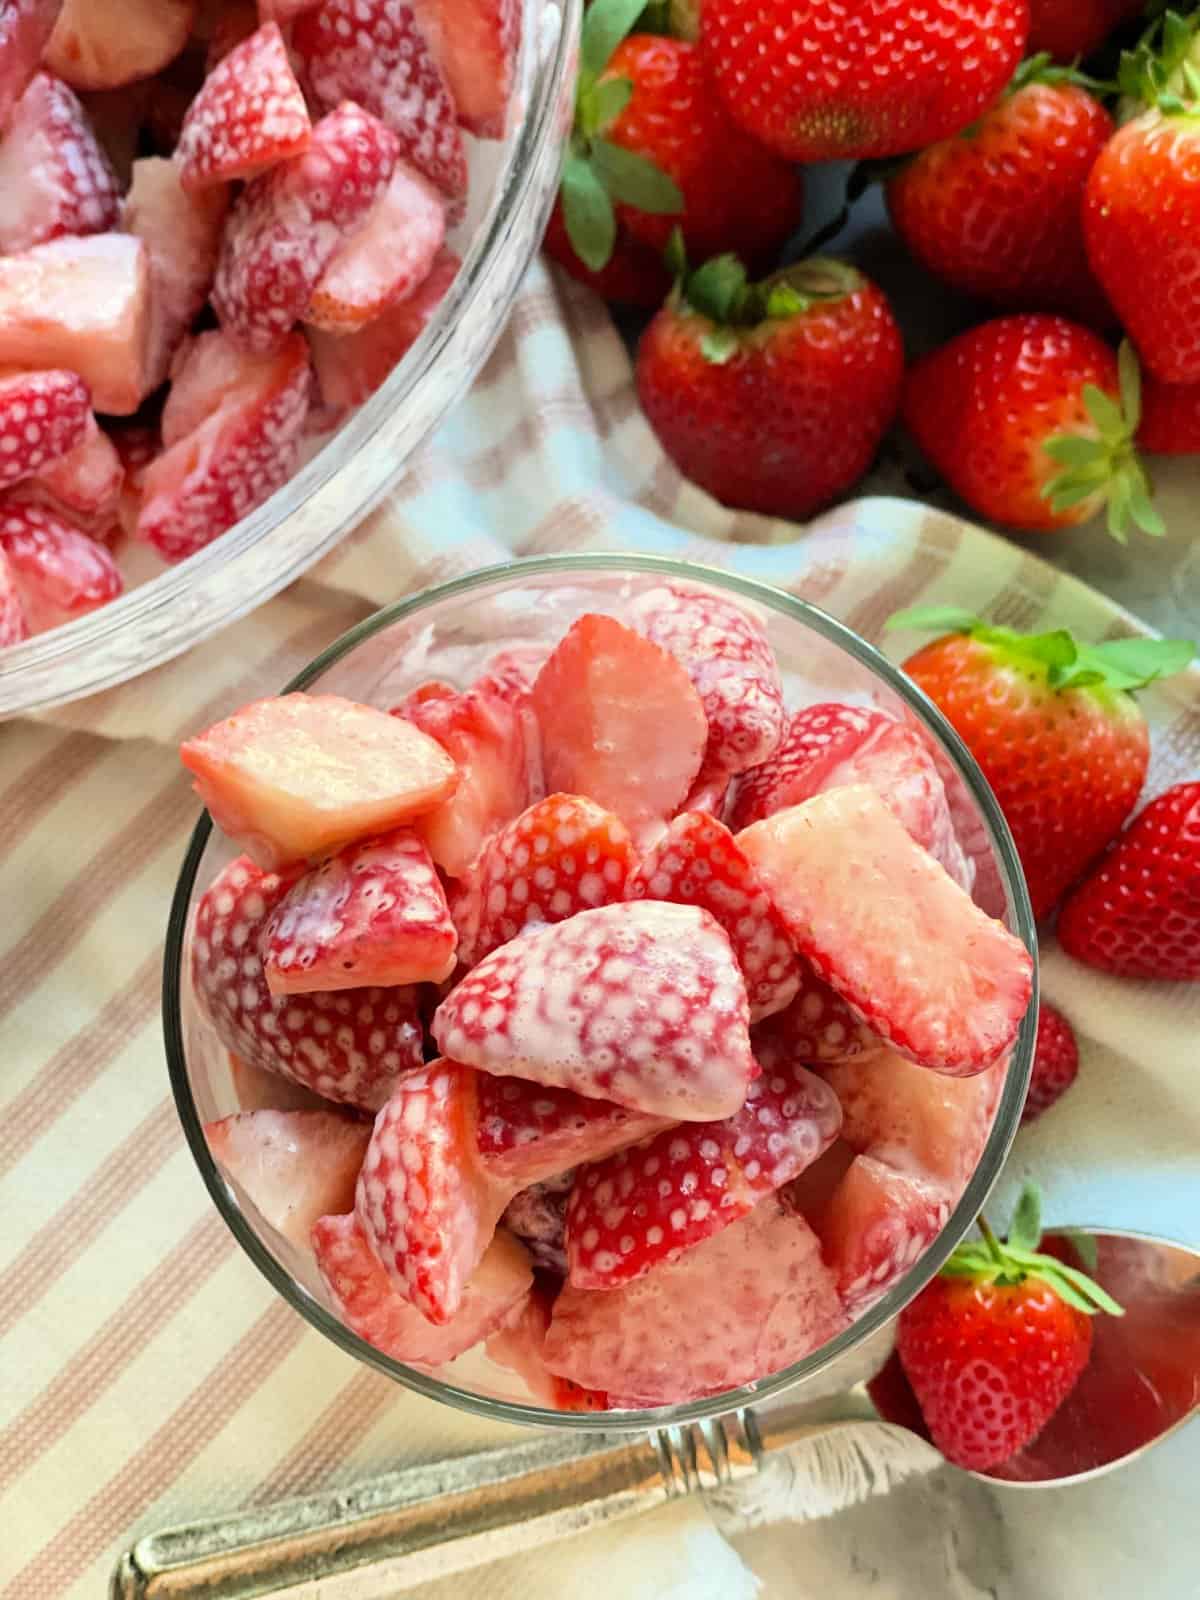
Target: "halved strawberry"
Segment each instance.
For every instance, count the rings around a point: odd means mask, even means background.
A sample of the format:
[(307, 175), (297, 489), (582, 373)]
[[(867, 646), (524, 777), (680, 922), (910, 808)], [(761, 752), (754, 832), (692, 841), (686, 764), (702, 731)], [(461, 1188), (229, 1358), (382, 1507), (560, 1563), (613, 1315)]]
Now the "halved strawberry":
[(304, 314), (305, 322), (330, 332), (351, 333), (374, 321), (391, 305), (408, 297), (427, 276), (444, 241), (446, 217), (443, 201), (429, 182), (405, 163), (399, 161), (386, 189), (361, 227), (349, 235), (328, 264), (314, 290)]
[(840, 995), (821, 979), (806, 960), (799, 959), (799, 989), (787, 1007), (754, 1028), (752, 1037), (756, 1058), (767, 1068), (767, 1057), (811, 1063), (839, 1062), (884, 1049), (883, 1043), (854, 1013)]
[(261, 353), (279, 349), (302, 314), (326, 267), (349, 232), (362, 223), (390, 181), (400, 143), (388, 127), (348, 101), (316, 123), (307, 149), (248, 183), (234, 205), (227, 222), (212, 297), (218, 320), (241, 347)]
[(267, 923), (260, 946), (269, 990), (275, 995), (441, 981), (454, 970), (457, 939), (444, 892), (426, 848), (409, 830), (401, 829), (347, 846), (293, 884)]
[(442, 1059), (402, 1078), (377, 1118), (358, 1182), (355, 1207), (366, 1238), (401, 1293), (430, 1321), (443, 1326), (457, 1313), (470, 1279), (490, 1243), (513, 1188), (490, 1180), (479, 1159), (476, 1138), (476, 1074), (469, 1068)]
[(290, 64), (287, 49), (277, 22), (269, 21), (230, 51), (209, 73), (184, 118), (174, 156), (183, 190), (192, 193), (236, 179), (251, 179), (281, 161), (299, 155), (309, 144), (313, 129), (305, 101)]
[(707, 775), (734, 775), (769, 758), (783, 734), (785, 714), (779, 669), (763, 624), (732, 599), (697, 586), (671, 584), (645, 592), (632, 603), (633, 625), (653, 642), (671, 653), (686, 669), (700, 697), (708, 722), (708, 745), (703, 765)]
[(565, 1249), (565, 1214), (575, 1175), (573, 1169), (532, 1185), (513, 1195), (500, 1220), (527, 1248), (537, 1269), (564, 1279), (567, 1271)]
[(750, 1084), (743, 1107), (725, 1121), (681, 1124), (604, 1160), (596, 1160), (578, 1171), (567, 1212), (566, 1241), (570, 1283), (578, 1288), (607, 1291), (633, 1281), (665, 1262), (670, 1262), (735, 1221), (814, 1162), (837, 1137), (842, 1115), (835, 1095), (821, 1080), (800, 1066), (779, 1066)]
[(606, 1396), (596, 1391), (588, 1390), (549, 1372), (544, 1359), (545, 1341), (552, 1315), (554, 1296), (536, 1282), (518, 1317), (487, 1339), (486, 1352), (490, 1360), (520, 1376), (526, 1383), (534, 1400), (552, 1409), (572, 1412), (607, 1410)]
[(94, 609), (114, 599), (123, 592), (123, 578), (107, 549), (42, 507), (7, 501), (0, 503), (0, 543), (21, 592), (27, 621), (36, 628), (51, 626)]
[(585, 1098), (569, 1090), (551, 1088), (514, 1078), (498, 1078), (480, 1073), (477, 1080), (478, 1115), (476, 1139), (480, 1162), (490, 1177), (520, 1190), (556, 1177), (583, 1162), (597, 1162), (660, 1131), (666, 1119), (627, 1109), (603, 1100)]
[(415, 0), (417, 20), (447, 78), (460, 123), (480, 138), (503, 138), (514, 83), (522, 13), (520, 0)]
[(58, 367), (78, 373), (90, 389), (96, 411), (124, 416), (136, 410), (145, 392), (145, 366), (150, 324), (149, 264), (144, 244), (126, 234), (103, 233), (84, 238), (62, 237), (0, 259), (0, 364), (43, 369)]
[(786, 1212), (769, 1196), (738, 1222), (638, 1280), (603, 1294), (567, 1286), (556, 1299), (544, 1349), (548, 1369), (585, 1387), (654, 1404), (697, 1398), (766, 1376), (804, 1357), (847, 1326), (831, 1274), (821, 1260), (818, 1241), (804, 1220)]
[(745, 980), (752, 1023), (784, 1008), (794, 997), (800, 982), (801, 966), (784, 925), (754, 869), (723, 824), (702, 812), (684, 812), (673, 820), (662, 840), (645, 854), (630, 877), (625, 897), (697, 905), (710, 912), (726, 933)]
[(534, 742), (529, 715), (483, 687), (460, 692), (437, 682), (422, 685), (393, 710), (393, 715), (433, 739), (453, 758), (458, 781), (436, 807), (429, 808), (414, 824), (438, 866), (453, 877), (462, 877), (469, 869), (490, 836), (520, 813), (531, 799), (531, 746)]
[(708, 912), (690, 907), (638, 901), (581, 912), (568, 921), (529, 932), (497, 950), (474, 968), (439, 1006), (431, 1029), (443, 1054), (499, 1076), (516, 1076), (665, 1117), (703, 1120), (731, 1115), (741, 1104), (757, 1069), (749, 1050), (746, 989), (725, 935)]
[(116, 88), (156, 74), (179, 55), (188, 42), (196, 10), (196, 0), (65, 0), (43, 55), (46, 67), (77, 89), (95, 90)]
[(400, 140), (400, 156), (420, 172), (450, 201), (457, 218), (467, 195), (468, 167), (455, 104), (444, 74), (430, 50), (408, 0), (324, 0), (295, 25), (292, 44), (304, 80), (315, 101), (325, 110), (351, 99), (389, 126)]
[(300, 1083), (327, 1098), (373, 1112), (385, 1103), (399, 1075), (423, 1064), (423, 1036), (415, 988), (370, 988), (350, 993), (272, 997), (267, 987), (259, 947), (262, 929), (297, 873), (264, 873), (243, 855), (229, 864), (213, 881), (197, 906), (192, 928), (191, 973), (196, 998), (222, 1044), (248, 1064)]
[(39, 505), (97, 539), (105, 540), (110, 536), (117, 521), (121, 493), (124, 481), (124, 468), (115, 447), (89, 409), (82, 437), (73, 448), (12, 488), (8, 497), (23, 503)]
[(225, 1174), (246, 1194), (265, 1221), (303, 1249), (309, 1245), (312, 1227), (323, 1215), (352, 1209), (355, 1186), (370, 1136), (370, 1124), (332, 1110), (246, 1111), (204, 1125), (209, 1150)]
[(708, 733), (703, 705), (684, 668), (667, 652), (610, 617), (590, 613), (575, 621), (538, 674), (532, 697), (541, 735), (547, 789), (585, 795), (619, 816), (636, 838), (644, 825), (659, 823), (675, 813), (699, 771)]
[(868, 1155), (857, 1155), (825, 1208), (812, 1222), (821, 1241), (824, 1258), (833, 1274), (846, 1315), (852, 1320), (877, 1301), (921, 1256), (940, 1231), (949, 1216), (952, 1198), (944, 1186), (895, 1168)]
[(8, 0), (0, 11), (0, 132), (8, 125), (14, 108), (37, 70), (63, 4), (63, 0)]
[(425, 279), (411, 295), (390, 307), (357, 334), (333, 335), (314, 329), (306, 329), (322, 400), (335, 419), (340, 420), (344, 413), (368, 399), (383, 383), (423, 331), (456, 276), (462, 262), (449, 250), (441, 249)]
[(917, 844), (872, 788), (861, 785), (828, 791), (743, 830), (736, 838), (764, 882), (801, 953), (874, 1032), (919, 1064), (959, 1077), (982, 1071), (1011, 1047), (1032, 993), (1032, 960), (1025, 948), (1001, 923), (986, 916), (933, 858)]
[(14, 373), (0, 377), (0, 489), (6, 488), (56, 462), (83, 440), (91, 414), (91, 397), (87, 386), (76, 373), (63, 370), (42, 370)]
[(459, 952), (464, 966), (472, 966), (532, 924), (560, 923), (580, 911), (623, 900), (635, 857), (627, 830), (617, 817), (578, 795), (554, 794), (530, 807), (488, 840), (467, 885), (476, 903), (471, 920), (472, 937)]
[(438, 744), (410, 725), (370, 707), (334, 695), (295, 694), (255, 701), (182, 744), (181, 762), (195, 775), (195, 790), (219, 827), (265, 868), (331, 853), (354, 840), (408, 822), (452, 791), (456, 778), (454, 764)]
[(0, 543), (0, 648), (21, 642), (29, 636), (29, 627), (24, 602), (18, 586), (13, 566)]
[(203, 333), (182, 352), (163, 417), (165, 451), (146, 469), (136, 536), (171, 561), (181, 560), (201, 549), (263, 502), (288, 479), (295, 465), (311, 397), (311, 375), (306, 344), (300, 334), (289, 335), (282, 348), (269, 355), (250, 355), (235, 347), (223, 331)]
[(0, 145), (0, 251), (19, 251), (65, 234), (80, 236), (115, 228), (119, 214), (119, 193), (116, 176), (95, 137), (85, 111), (69, 87), (45, 73), (35, 75), (18, 102)]
[(153, 390), (167, 377), (172, 357), (205, 303), (212, 285), (229, 198), (226, 188), (213, 188), (198, 194), (188, 194), (181, 185), (178, 166), (168, 159), (152, 157), (135, 161), (123, 211), (124, 227), (146, 244), (150, 269), (152, 312), (146, 387)]
[(824, 776), (867, 739), (878, 715), (872, 708), (833, 702), (823, 702), (802, 707), (790, 716), (779, 744), (771, 756), (740, 775), (728, 813), (729, 826), (736, 832), (819, 792)]

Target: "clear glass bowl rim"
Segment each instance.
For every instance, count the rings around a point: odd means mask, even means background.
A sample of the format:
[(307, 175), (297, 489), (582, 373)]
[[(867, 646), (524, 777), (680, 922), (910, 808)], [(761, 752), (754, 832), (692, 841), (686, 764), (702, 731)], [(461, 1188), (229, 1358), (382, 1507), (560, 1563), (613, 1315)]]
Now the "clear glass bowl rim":
[(557, 555), (520, 560), (477, 570), (381, 608), (335, 640), (283, 688), (283, 693), (306, 689), (328, 669), (377, 632), (423, 608), (500, 582), (507, 584), (542, 575), (634, 571), (703, 582), (725, 589), (801, 623), (845, 650), (892, 689), (941, 742), (983, 816), (1014, 907), (1015, 932), (1034, 957), (1034, 991), (1015, 1046), (987, 1145), (958, 1203), (935, 1241), (885, 1296), (825, 1346), (772, 1376), (699, 1400), (628, 1412), (572, 1413), (491, 1398), (426, 1375), (393, 1360), (356, 1336), (299, 1285), (259, 1239), (211, 1156), (188, 1080), (180, 999), (189, 900), (213, 822), (205, 810), (193, 831), (173, 896), (165, 945), (162, 1001), (165, 1046), (172, 1089), (187, 1141), (213, 1202), (247, 1255), (289, 1304), (344, 1351), (423, 1396), (494, 1421), (604, 1433), (626, 1433), (698, 1422), (764, 1401), (817, 1374), (881, 1329), (933, 1277), (982, 1209), (1000, 1173), (1019, 1124), (1033, 1057), (1038, 1005), (1036, 925), (1013, 839), (996, 799), (965, 744), (931, 700), (873, 646), (820, 608), (769, 584), (704, 564), (638, 553), (610, 552)]

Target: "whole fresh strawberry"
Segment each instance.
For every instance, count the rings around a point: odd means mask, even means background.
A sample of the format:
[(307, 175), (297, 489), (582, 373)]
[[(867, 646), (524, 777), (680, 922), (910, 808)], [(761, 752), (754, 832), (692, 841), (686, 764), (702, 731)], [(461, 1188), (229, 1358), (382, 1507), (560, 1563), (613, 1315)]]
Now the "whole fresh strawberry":
[(1100, 1312), (1121, 1316), (1122, 1308), (1097, 1284), (1075, 1268), (1037, 1250), (1041, 1235), (1038, 1190), (1028, 1184), (1020, 1199), (1007, 1242), (998, 1240), (981, 1216), (978, 1223), (984, 1239), (961, 1244), (932, 1283), (899, 1316), (897, 1351), (935, 1445), (949, 1461), (969, 1470), (986, 1471), (1009, 1459), (1034, 1439), (1067, 1398), (1088, 1363), (1092, 1342), (1092, 1317)]
[(577, 253), (568, 233), (561, 192), (555, 202), (543, 241), (545, 253), (572, 275), (606, 300), (617, 304), (654, 309), (661, 305), (671, 287), (671, 275), (661, 255), (617, 225), (610, 254), (602, 266), (594, 270), (585, 265)]
[(1027, 531), (1051, 531), (1083, 523), (1106, 507), (1109, 531), (1124, 543), (1131, 523), (1154, 535), (1165, 531), (1134, 443), (1140, 415), (1140, 385), (1136, 360), (1127, 344), (1120, 359), (1094, 332), (1062, 317), (1027, 314), (999, 318), (968, 330), (914, 364), (907, 377), (902, 404), (902, 418), (920, 448), (956, 493), (977, 513), (997, 523)]
[(1148, 766), (1149, 738), (1145, 718), (1130, 692), (1184, 667), (1195, 652), (1190, 642), (1133, 638), (1096, 645), (1079, 645), (1065, 629), (1031, 636), (989, 625), (967, 612), (932, 606), (899, 613), (889, 619), (889, 629), (934, 629), (943, 635), (906, 660), (905, 671), (928, 694), (964, 740), (989, 783), (1013, 834), (1036, 916), (1044, 917), (1116, 834), (1135, 806)]
[(1149, 374), (1145, 374), (1143, 383), (1142, 414), (1136, 441), (1142, 450), (1156, 454), (1187, 455), (1200, 453), (1200, 382), (1185, 384), (1162, 383)]
[(1114, 131), (1111, 117), (1077, 74), (1040, 56), (1024, 62), (1006, 93), (969, 128), (917, 154), (887, 181), (886, 194), (891, 220), (912, 253), (933, 275), (964, 293), (1008, 308), (1062, 311), (1089, 321), (1110, 322), (1112, 315), (1086, 260), (1080, 216), (1081, 197), (1090, 168)]
[(1074, 958), (1120, 976), (1179, 981), (1200, 979), (1200, 782), (1178, 784), (1148, 804), (1065, 903), (1058, 926), (1060, 944)]
[(883, 293), (857, 271), (836, 261), (814, 259), (788, 268), (761, 283), (750, 283), (738, 259), (725, 255), (681, 276), (671, 298), (642, 335), (635, 376), (642, 407), (664, 448), (684, 474), (726, 505), (798, 519), (817, 510), (863, 475), (896, 412), (903, 370), (902, 339)]
[(747, 131), (790, 160), (804, 161), (883, 157), (915, 150), (959, 132), (988, 106), (1012, 76), (1025, 50), (1029, 17), (1028, 0), (874, 0), (704, 0), (700, 41), (718, 88), (731, 114)]
[(1124, 20), (1139, 15), (1145, 8), (1145, 0), (1030, 0), (1030, 21), (1029, 48), (1031, 52), (1045, 51), (1061, 62), (1071, 62), (1096, 50)]
[(1200, 16), (1186, 22), (1169, 12), (1152, 42), (1123, 60), (1120, 82), (1131, 102), (1146, 108), (1120, 128), (1097, 159), (1087, 180), (1083, 208), (1084, 237), (1091, 265), (1147, 369), (1166, 383), (1200, 382), (1200, 256), (1195, 247), (1200, 218)]
[(1022, 1125), (1032, 1122), (1057, 1101), (1075, 1081), (1079, 1066), (1078, 1046), (1072, 1026), (1057, 1008), (1042, 999), (1040, 1006), (1036, 1041), (1030, 1081), (1021, 1119)]

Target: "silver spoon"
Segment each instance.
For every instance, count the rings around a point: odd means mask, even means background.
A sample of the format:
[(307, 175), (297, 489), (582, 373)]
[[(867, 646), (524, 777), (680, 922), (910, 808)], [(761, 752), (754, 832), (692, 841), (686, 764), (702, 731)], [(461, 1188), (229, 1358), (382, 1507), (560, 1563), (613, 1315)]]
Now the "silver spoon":
[[(895, 1359), (869, 1387), (861, 1383), (823, 1408), (796, 1402), (629, 1438), (538, 1435), (512, 1446), (379, 1476), (360, 1485), (156, 1533), (137, 1542), (119, 1561), (111, 1586), (112, 1600), (238, 1600), (269, 1595), (295, 1600), (374, 1600), (654, 1508), (680, 1496), (724, 1491), (756, 1475), (769, 1458), (790, 1446), (826, 1438), (874, 1458), (862, 1430), (880, 1443), (888, 1436), (897, 1479), (938, 1461), (930, 1445), (919, 1443), (902, 1425), (922, 1426)], [(1096, 1477), (1138, 1457), (1194, 1416), (1200, 1404), (1200, 1251), (1142, 1234), (1070, 1229), (1046, 1236), (1085, 1255), (1088, 1271), (1126, 1308), (1124, 1318), (1097, 1317), (1090, 1365), (1064, 1405), (1031, 1446), (984, 1477), (1029, 1488), (1052, 1487)]]

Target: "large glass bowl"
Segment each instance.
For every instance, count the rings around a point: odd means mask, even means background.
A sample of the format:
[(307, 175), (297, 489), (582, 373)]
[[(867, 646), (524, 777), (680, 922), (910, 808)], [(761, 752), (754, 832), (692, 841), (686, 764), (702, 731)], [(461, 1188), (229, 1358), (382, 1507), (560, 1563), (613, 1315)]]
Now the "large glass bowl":
[[(386, 607), (341, 637), (286, 687), (338, 693), (387, 708), (431, 675), (465, 686), (494, 651), (509, 644), (555, 640), (576, 616), (592, 610), (621, 616), (632, 597), (666, 578), (705, 582), (759, 608), (777, 654), (789, 699), (853, 699), (917, 719), (938, 752), (964, 843), (977, 862), (977, 879), (1011, 930), (1036, 954), (1033, 917), (1014, 846), (995, 799), (965, 746), (930, 701), (867, 642), (818, 609), (780, 590), (707, 567), (641, 555), (571, 555), (519, 562), (478, 572)], [(984, 1154), (940, 1235), (891, 1290), (838, 1337), (793, 1366), (734, 1391), (674, 1406), (592, 1414), (556, 1412), (533, 1403), (521, 1380), (472, 1352), (458, 1359), (444, 1378), (427, 1376), (385, 1356), (351, 1332), (330, 1308), (311, 1255), (294, 1247), (263, 1220), (225, 1178), (210, 1155), (202, 1124), (239, 1109), (226, 1056), (197, 1010), (188, 975), (188, 936), (194, 905), (235, 851), (204, 814), (193, 833), (171, 907), (164, 968), (164, 1029), (170, 1076), (184, 1131), (212, 1198), (242, 1247), (277, 1290), (319, 1330), (352, 1355), (424, 1395), (485, 1416), (515, 1422), (610, 1432), (699, 1421), (808, 1383), (835, 1361), (847, 1366), (936, 1272), (982, 1208), (1015, 1134), (1024, 1100), (1036, 1031), (1036, 1003), (1023, 1021)]]
[(112, 687), (185, 651), (277, 593), (347, 535), (395, 483), (408, 457), (467, 388), (501, 332), (516, 291), (541, 237), (556, 189), (564, 143), (570, 128), (581, 0), (523, 0), (523, 32), (507, 135), (499, 142), (470, 141), (471, 193), (467, 216), (448, 240), (463, 258), (461, 270), (420, 338), (382, 387), (285, 486), (227, 533), (187, 560), (156, 575), (100, 610), (0, 653), (0, 717), (39, 710)]

